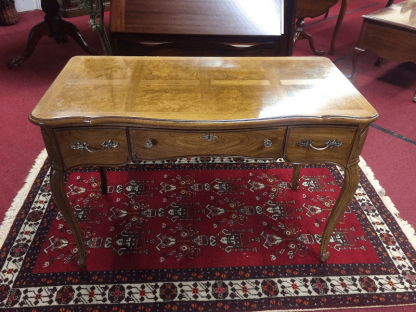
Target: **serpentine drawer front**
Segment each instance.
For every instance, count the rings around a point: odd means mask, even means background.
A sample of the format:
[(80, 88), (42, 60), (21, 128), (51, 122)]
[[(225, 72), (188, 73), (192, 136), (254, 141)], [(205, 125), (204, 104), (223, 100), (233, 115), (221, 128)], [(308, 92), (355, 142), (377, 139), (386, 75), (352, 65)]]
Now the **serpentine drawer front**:
[(131, 131), (132, 152), (134, 158), (145, 159), (158, 159), (179, 157), (186, 156), (209, 156), (218, 155), (241, 156), (265, 158), (272, 158), (276, 159), (282, 155), (283, 145), (286, 128), (282, 127), (269, 130), (237, 131), (215, 131), (215, 130), (203, 132), (185, 131), (165, 131), (133, 129)]
[(128, 159), (129, 153), (126, 132), (126, 128), (102, 128), (84, 129), (80, 128), (72, 130), (67, 129), (63, 130), (56, 130), (56, 135), (58, 140), (62, 158), (66, 168), (83, 165), (99, 164), (104, 165), (113, 165), (125, 163)]
[(308, 127), (289, 127), (287, 136), (286, 151), (287, 160), (294, 162), (332, 161), (341, 164), (347, 164), (351, 151), (351, 147), (356, 131), (356, 127), (345, 127), (337, 126), (333, 127), (327, 126), (312, 126)]

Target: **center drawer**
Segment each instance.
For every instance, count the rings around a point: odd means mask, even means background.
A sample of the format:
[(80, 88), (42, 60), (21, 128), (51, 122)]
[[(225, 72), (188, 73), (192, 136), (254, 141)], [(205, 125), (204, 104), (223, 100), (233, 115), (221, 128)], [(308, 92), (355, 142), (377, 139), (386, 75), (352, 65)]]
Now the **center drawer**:
[(160, 130), (151, 130), (131, 129), (131, 142), (133, 157), (140, 159), (160, 159), (195, 156), (241, 156), (257, 158), (281, 158), (286, 127), (272, 129), (247, 131), (215, 131), (202, 132), (198, 131)]

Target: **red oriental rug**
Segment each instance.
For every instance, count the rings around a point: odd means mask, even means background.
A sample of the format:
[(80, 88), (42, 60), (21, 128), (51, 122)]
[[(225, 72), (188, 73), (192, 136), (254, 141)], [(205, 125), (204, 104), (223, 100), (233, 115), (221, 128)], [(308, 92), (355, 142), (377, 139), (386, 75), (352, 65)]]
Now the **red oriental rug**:
[(358, 190), (332, 237), (329, 250), (331, 255), (326, 265), (319, 262), (319, 247), (322, 231), (340, 190), (344, 173), (335, 165), (306, 165), (301, 169), (300, 189), (291, 191), (292, 166), (280, 161), (258, 161), (236, 158), (194, 158), (155, 162), (144, 162), (108, 169), (108, 195), (102, 195), (98, 167), (87, 167), (74, 170), (67, 176), (66, 191), (83, 232), (88, 251), (87, 272), (79, 272), (76, 262), (78, 252), (72, 235), (56, 206), (49, 190), (49, 162), (43, 152), (38, 160), (38, 169), (34, 169), (31, 182), (18, 195), (1, 230), (4, 242), (0, 256), (0, 303), (5, 311), (247, 311), (316, 309), (416, 304), (416, 253), (406, 234), (415, 242), (413, 229), (400, 219), (388, 198), (377, 193), (381, 189), (365, 165), (361, 165), (369, 178), (362, 171)]

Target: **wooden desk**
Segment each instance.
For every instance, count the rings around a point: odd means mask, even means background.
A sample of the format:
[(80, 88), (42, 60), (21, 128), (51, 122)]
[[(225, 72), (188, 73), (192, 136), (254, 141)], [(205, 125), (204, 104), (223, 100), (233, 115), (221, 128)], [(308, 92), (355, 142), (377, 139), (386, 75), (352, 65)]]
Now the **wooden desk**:
[[(51, 190), (56, 203), (73, 233), (79, 249), (79, 265), (84, 268), (86, 252), (83, 237), (65, 192), (64, 171), (84, 165), (117, 166), (136, 160), (153, 160), (192, 156), (231, 156), (276, 159), (280, 157), (294, 164), (292, 188), (297, 189), (301, 164), (315, 162), (337, 163), (345, 169), (345, 176), (343, 186), (324, 229), (321, 246), (321, 260), (326, 261), (329, 256), (327, 249), (330, 237), (357, 189), (359, 177), (359, 157), (370, 123), (377, 119), (378, 114), (329, 59), (316, 57), (284, 58), (187, 58), (165, 57), (94, 57), (85, 56), (72, 58), (30, 115), (30, 121), (40, 126), (45, 144), (51, 161)], [(106, 192), (106, 178), (104, 169), (100, 169), (103, 188)]]
[[(353, 80), (356, 72), (358, 56), (361, 53), (370, 50), (376, 53), (380, 58), (384, 58), (396, 61), (400, 63), (411, 62), (416, 63), (416, 1), (407, 0), (390, 6), (370, 14), (363, 16), (364, 20), (359, 39), (356, 47), (353, 53), (353, 67), (351, 76), (351, 80)], [(416, 103), (416, 94), (413, 100)]]
[[(296, 0), (206, 0), (202, 1), (186, 0), (112, 0), (111, 4), (110, 17), (110, 36), (114, 55), (150, 55), (181, 56), (281, 56), (291, 55), (292, 43), (295, 18)], [(284, 24), (279, 13), (284, 9)], [(284, 34), (281, 30), (283, 24)]]

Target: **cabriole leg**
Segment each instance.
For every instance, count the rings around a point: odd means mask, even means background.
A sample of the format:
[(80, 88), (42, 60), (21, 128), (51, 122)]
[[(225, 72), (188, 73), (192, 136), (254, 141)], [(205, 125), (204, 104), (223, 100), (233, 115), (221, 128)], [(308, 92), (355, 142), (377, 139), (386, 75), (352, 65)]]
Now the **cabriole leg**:
[(345, 175), (342, 188), (338, 198), (331, 212), (323, 232), (320, 250), (320, 256), (322, 262), (326, 262), (330, 255), (328, 251), (329, 242), (332, 235), (339, 221), (343, 215), (347, 207), (351, 201), (355, 193), (358, 186), (359, 178), (359, 167), (357, 163), (350, 166), (345, 169)]
[(66, 195), (65, 188), (63, 170), (59, 168), (52, 166), (51, 171), (51, 189), (52, 195), (58, 207), (70, 229), (75, 239), (78, 249), (78, 256), (77, 263), (80, 269), (85, 269), (86, 251), (83, 234), (80, 228), (77, 220), (73, 212), (72, 207)]

